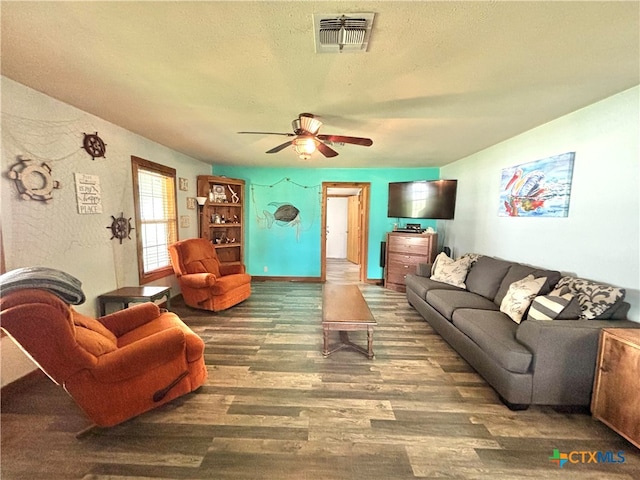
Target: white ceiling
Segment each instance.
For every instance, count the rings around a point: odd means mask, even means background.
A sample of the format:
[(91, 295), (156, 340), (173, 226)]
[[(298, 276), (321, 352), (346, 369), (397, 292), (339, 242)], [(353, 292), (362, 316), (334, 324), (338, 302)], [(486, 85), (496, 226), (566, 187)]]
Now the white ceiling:
[[(546, 122), (640, 83), (639, 2), (438, 2), (210, 1), (188, 2), (1, 2), (2, 75), (188, 155), (213, 164), (285, 167), (416, 167), (445, 165)], [(372, 137), (374, 146), (335, 145), (340, 155), (329, 160), (315, 154), (310, 161), (301, 162), (290, 148), (269, 156), (263, 152), (287, 140), (280, 136), (238, 135), (237, 131), (291, 132), (291, 121), (302, 111), (319, 115), (325, 124), (320, 133)], [(314, 47), (313, 13), (359, 13), (376, 13), (367, 53), (317, 54)]]

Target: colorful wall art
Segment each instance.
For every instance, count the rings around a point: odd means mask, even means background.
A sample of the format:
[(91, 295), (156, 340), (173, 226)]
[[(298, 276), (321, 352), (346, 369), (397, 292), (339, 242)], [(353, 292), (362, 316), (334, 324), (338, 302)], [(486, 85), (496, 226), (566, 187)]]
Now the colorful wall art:
[(251, 191), (252, 201), (256, 208), (256, 220), (258, 227), (262, 230), (268, 229), (283, 239), (288, 226), (295, 230), (295, 240), (299, 241), (301, 233), (309, 229), (319, 217), (320, 209), (320, 185), (306, 186), (294, 182), (289, 178), (284, 178), (272, 185), (251, 184)]
[(570, 194), (575, 152), (569, 152), (558, 155), (502, 169), (500, 188), (500, 195), (499, 216), (522, 217), (568, 217)]

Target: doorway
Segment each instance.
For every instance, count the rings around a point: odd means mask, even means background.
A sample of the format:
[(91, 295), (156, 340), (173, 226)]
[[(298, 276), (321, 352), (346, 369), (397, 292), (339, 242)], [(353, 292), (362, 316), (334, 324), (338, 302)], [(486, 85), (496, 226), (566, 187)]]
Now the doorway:
[(349, 262), (359, 267), (358, 277), (359, 281), (365, 283), (367, 279), (367, 273), (370, 183), (352, 182), (323, 182), (322, 187), (321, 259), (321, 281), (325, 282), (327, 278), (327, 258), (344, 258)]

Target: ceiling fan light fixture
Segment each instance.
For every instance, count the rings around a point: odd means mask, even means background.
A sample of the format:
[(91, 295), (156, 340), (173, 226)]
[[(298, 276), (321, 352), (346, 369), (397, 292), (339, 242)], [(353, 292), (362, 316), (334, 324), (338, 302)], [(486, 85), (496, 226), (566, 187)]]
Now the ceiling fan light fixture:
[(289, 146), (293, 146), (294, 150), (301, 160), (306, 160), (310, 159), (312, 154), (317, 150), (326, 158), (331, 158), (337, 156), (338, 152), (331, 148), (328, 144), (351, 144), (363, 146), (371, 146), (374, 142), (369, 138), (324, 134), (320, 135), (318, 132), (323, 123), (316, 116), (310, 113), (301, 113), (292, 123), (293, 133), (243, 131), (237, 133), (249, 134), (272, 135), (281, 135), (295, 138), (285, 142), (267, 151), (266, 154), (273, 154), (281, 151)]
[(301, 160), (306, 160), (310, 159), (311, 155), (316, 151), (316, 143), (312, 137), (306, 137), (302, 136), (296, 138), (292, 143), (295, 151)]
[(310, 114), (300, 114), (299, 118), (300, 120), (300, 127), (305, 131), (313, 135), (317, 134), (321, 126), (323, 125), (322, 122)]

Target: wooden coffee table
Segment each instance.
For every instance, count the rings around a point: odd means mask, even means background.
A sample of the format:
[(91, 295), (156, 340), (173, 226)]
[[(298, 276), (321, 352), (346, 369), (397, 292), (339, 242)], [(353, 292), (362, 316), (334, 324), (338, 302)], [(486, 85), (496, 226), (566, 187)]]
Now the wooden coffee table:
[[(374, 358), (373, 346), (373, 330), (377, 323), (372, 314), (357, 285), (325, 284), (323, 288), (322, 318), (323, 336), (323, 356), (326, 357), (338, 350), (345, 348), (351, 348), (365, 355), (370, 359)], [(367, 330), (367, 350), (349, 341), (348, 332), (357, 330)], [(329, 349), (329, 331), (336, 330), (340, 332), (340, 343)]]

